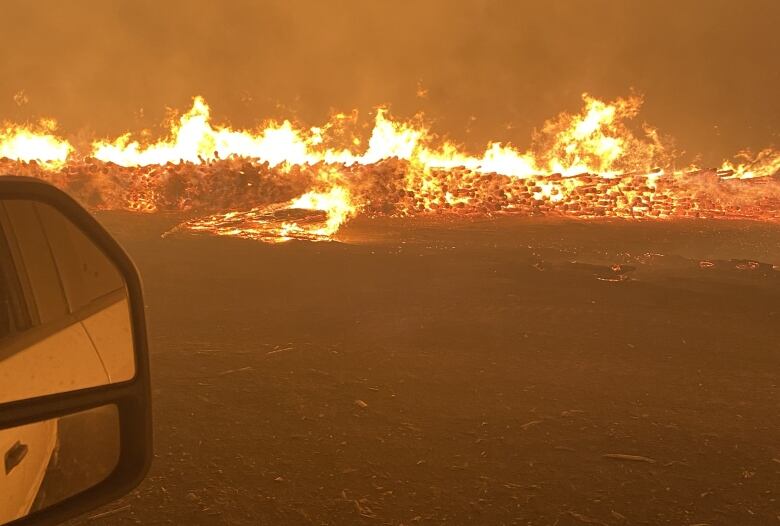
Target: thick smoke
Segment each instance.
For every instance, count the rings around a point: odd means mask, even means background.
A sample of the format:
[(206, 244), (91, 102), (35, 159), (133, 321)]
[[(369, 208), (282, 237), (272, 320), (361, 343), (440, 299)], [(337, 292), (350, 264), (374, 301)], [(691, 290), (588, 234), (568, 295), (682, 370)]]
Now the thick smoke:
[(422, 110), (437, 122), (436, 130), (476, 151), (491, 139), (527, 147), (534, 127), (551, 115), (577, 109), (582, 91), (607, 100), (635, 89), (646, 96), (643, 117), (676, 138), (691, 155), (700, 154), (703, 166), (712, 166), (735, 151), (776, 146), (780, 124), (780, 79), (773, 66), (780, 51), (775, 25), (780, 16), (780, 3), (773, 0), (746, 0), (624, 2), (619, 0), (567, 1), (407, 0), (322, 2), (318, 0), (229, 1), (187, 0), (102, 0), (42, 1), (6, 0), (0, 5), (4, 41), (0, 47), (0, 121), (26, 122), (52, 116), (68, 138), (107, 136), (154, 127), (163, 121), (165, 107), (183, 108), (198, 93), (213, 103), (216, 120), (251, 129), (262, 118), (294, 116), (307, 123), (324, 122), (332, 110), (368, 112), (378, 104), (388, 104), (401, 119)]

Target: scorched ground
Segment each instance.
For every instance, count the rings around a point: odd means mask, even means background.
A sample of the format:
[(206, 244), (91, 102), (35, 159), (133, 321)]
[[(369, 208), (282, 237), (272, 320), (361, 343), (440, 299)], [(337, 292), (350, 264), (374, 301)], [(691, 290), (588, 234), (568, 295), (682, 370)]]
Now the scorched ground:
[(489, 220), (403, 219), (358, 219), (344, 227), (342, 243), (294, 242), (270, 245), (240, 239), (161, 235), (182, 218), (113, 213), (99, 215), (134, 256), (145, 279), (151, 335), (157, 455), (149, 477), (135, 493), (99, 512), (102, 524), (611, 524), (770, 524), (777, 520), (780, 471), (778, 316), (780, 229), (774, 224), (693, 220), (669, 222), (569, 221), (507, 217)]

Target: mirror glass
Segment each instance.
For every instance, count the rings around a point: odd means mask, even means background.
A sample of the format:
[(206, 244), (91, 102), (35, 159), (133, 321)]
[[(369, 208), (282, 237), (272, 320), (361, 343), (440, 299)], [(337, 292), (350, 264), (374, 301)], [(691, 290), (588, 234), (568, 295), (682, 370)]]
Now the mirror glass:
[(24, 200), (0, 200), (0, 403), (26, 399), (130, 380), (136, 372), (128, 296), (123, 276), (113, 263), (84, 233), (59, 211), (47, 204)]
[(118, 462), (120, 451), (119, 417), (117, 407), (111, 404), (56, 418), (12, 428), (0, 430), (0, 526), (55, 504), (95, 486), (110, 476)]

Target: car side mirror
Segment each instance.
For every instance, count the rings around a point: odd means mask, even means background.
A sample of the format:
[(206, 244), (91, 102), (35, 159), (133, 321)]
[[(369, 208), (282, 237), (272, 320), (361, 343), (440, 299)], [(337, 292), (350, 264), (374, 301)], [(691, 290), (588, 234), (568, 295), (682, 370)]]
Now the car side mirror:
[(147, 337), (140, 279), (133, 263), (120, 246), (89, 213), (65, 193), (40, 180), (3, 175), (0, 179), (0, 524), (51, 524), (63, 521), (115, 499), (131, 490), (144, 478), (152, 457), (152, 437)]

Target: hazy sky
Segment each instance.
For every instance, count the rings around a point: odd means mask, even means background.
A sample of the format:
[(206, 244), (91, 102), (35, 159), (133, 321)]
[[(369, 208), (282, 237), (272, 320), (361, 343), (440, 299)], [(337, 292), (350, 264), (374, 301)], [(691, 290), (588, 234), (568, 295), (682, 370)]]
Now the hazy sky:
[[(474, 148), (494, 138), (526, 144), (534, 127), (561, 111), (578, 109), (582, 91), (606, 98), (629, 94), (632, 88), (646, 96), (641, 119), (676, 137), (683, 149), (704, 154), (705, 161), (729, 155), (742, 147), (760, 148), (780, 143), (780, 2), (776, 0), (341, 0), (125, 0), (0, 0), (0, 120), (20, 121), (47, 115), (58, 119), (62, 130), (69, 135), (89, 129), (102, 136), (153, 125), (163, 120), (166, 107), (187, 108), (193, 95), (204, 94), (217, 120), (247, 127), (266, 117), (294, 115), (313, 125), (325, 120), (331, 111), (368, 110), (387, 103), (394, 114), (404, 117), (421, 110), (437, 122), (436, 129)], [(416, 96), (419, 83), (429, 90), (426, 100)], [(23, 90), (27, 103), (17, 96)]]

